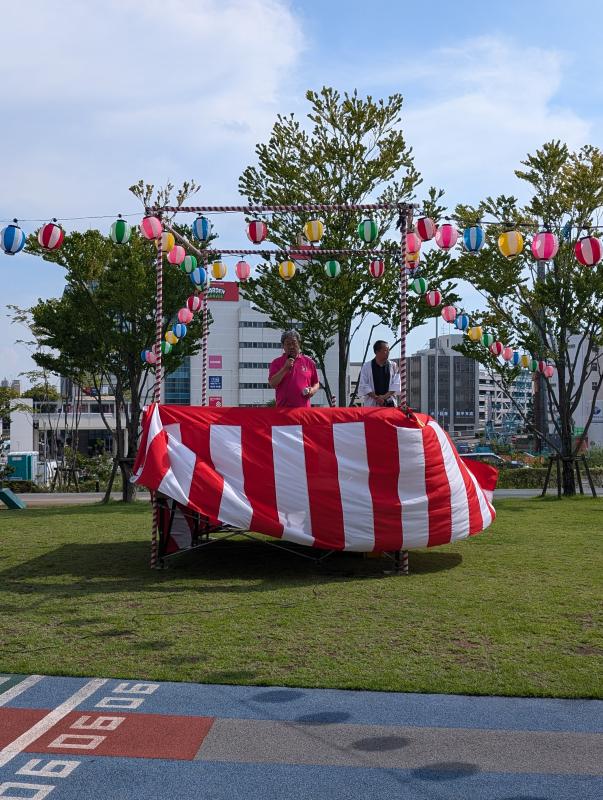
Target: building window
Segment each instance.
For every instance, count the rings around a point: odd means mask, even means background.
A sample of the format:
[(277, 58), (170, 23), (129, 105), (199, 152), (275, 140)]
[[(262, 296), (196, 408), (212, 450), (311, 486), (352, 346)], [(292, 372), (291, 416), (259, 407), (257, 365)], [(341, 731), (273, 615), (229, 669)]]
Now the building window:
[(259, 321), (239, 320), (239, 328), (260, 328), (275, 329), (277, 326), (273, 323), (269, 321)]
[(239, 369), (269, 369), (270, 365), (270, 362), (239, 362)]
[(239, 348), (244, 348), (273, 349), (282, 349), (281, 342), (255, 342), (239, 341)]
[(272, 388), (268, 383), (250, 382), (240, 382), (239, 385), (239, 389), (270, 389)]
[(172, 373), (165, 377), (164, 386), (164, 396), (166, 404), (183, 405), (190, 405), (190, 357), (186, 357), (182, 364)]

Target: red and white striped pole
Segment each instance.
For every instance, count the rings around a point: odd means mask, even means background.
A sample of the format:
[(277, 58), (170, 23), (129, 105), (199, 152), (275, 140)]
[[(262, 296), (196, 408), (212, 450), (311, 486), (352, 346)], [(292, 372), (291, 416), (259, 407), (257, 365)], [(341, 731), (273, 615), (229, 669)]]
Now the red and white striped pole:
[(208, 298), (209, 266), (203, 258), (203, 266), (206, 271), (206, 282), (202, 296), (202, 320), (203, 324), (202, 345), (202, 406), (207, 406), (208, 402), (207, 395), (208, 350)]
[[(161, 347), (162, 341), (163, 317), (163, 252), (161, 235), (156, 241), (157, 246), (156, 269), (156, 330), (155, 353), (156, 358), (155, 365), (155, 381), (153, 397), (155, 403), (159, 404), (161, 400), (162, 362), (162, 351)], [(159, 509), (156, 495), (153, 491), (152, 496), (153, 516), (152, 527), (151, 568), (156, 568), (158, 560), (158, 543)]]
[[(412, 219), (412, 211), (411, 207), (405, 207), (400, 214), (400, 233), (401, 237), (400, 258), (400, 309), (401, 313), (400, 330), (400, 359), (399, 363), (400, 383), (400, 401), (402, 408), (406, 407), (408, 402), (407, 383), (406, 354), (407, 319), (407, 293), (408, 289), (406, 255), (406, 233)], [(400, 573), (404, 575), (409, 575), (408, 550), (401, 550)]]

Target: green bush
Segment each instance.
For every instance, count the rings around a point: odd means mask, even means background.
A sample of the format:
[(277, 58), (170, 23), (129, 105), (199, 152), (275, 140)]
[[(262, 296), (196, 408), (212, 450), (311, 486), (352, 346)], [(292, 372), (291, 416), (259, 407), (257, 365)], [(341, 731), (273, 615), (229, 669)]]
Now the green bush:
[[(538, 489), (543, 487), (547, 469), (546, 467), (534, 467), (536, 468), (504, 469), (499, 470), (499, 476), (497, 484), (497, 488), (534, 488)], [(590, 471), (595, 485), (599, 487), (603, 487), (603, 468), (599, 467), (591, 467)], [(549, 485), (550, 489), (556, 487), (556, 468), (553, 464)], [(585, 492), (589, 491), (588, 483), (586, 475), (582, 465), (580, 465), (583, 485)]]

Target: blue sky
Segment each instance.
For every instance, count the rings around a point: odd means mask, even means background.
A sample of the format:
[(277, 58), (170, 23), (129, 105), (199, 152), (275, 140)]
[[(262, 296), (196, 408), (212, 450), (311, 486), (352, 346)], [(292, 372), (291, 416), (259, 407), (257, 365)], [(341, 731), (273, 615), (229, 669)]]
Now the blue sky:
[[(108, 0), (97, 2), (31, 0), (3, 8), (3, 27), (19, 35), (4, 37), (0, 60), (5, 90), (0, 139), (3, 167), (0, 195), (0, 219), (39, 219), (111, 215), (139, 210), (126, 188), (140, 178), (158, 185), (194, 177), (203, 187), (198, 200), (214, 204), (238, 202), (237, 179), (242, 169), (254, 160), (254, 144), (267, 136), (278, 112), (305, 113), (304, 90), (329, 85), (382, 98), (399, 91), (405, 98), (403, 126), (425, 184), (442, 186), (451, 205), (459, 201), (472, 203), (489, 194), (522, 192), (512, 173), (526, 153), (555, 137), (576, 148), (586, 143), (601, 146), (603, 135), (603, 84), (598, 37), (603, 25), (603, 5), (593, 0), (568, 3), (534, 1), (430, 3), (291, 0)], [(25, 347), (14, 343), (28, 334), (9, 322), (5, 305), (30, 306), (40, 297), (59, 296), (64, 282), (61, 268), (22, 254), (11, 259), (0, 252), (0, 377), (14, 378), (32, 365)], [(231, 219), (217, 222), (223, 244), (245, 245), (243, 226)], [(409, 351), (425, 345), (432, 326), (411, 333)], [(110, 220), (65, 221), (66, 230), (85, 226), (108, 227)], [(465, 307), (475, 308), (480, 300), (464, 287)], [(361, 336), (351, 355), (358, 359), (363, 345)], [(22, 222), (28, 233), (39, 223)]]

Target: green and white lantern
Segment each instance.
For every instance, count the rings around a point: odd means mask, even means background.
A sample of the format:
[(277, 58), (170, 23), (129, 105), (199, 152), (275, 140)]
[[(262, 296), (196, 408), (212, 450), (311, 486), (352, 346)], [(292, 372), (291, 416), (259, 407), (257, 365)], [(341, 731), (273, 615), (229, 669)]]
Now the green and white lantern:
[(324, 268), (325, 272), (328, 277), (334, 278), (340, 275), (341, 269), (339, 262), (335, 260), (330, 260), (325, 263)]
[(110, 233), (110, 237), (114, 243), (121, 244), (125, 244), (129, 242), (131, 235), (131, 226), (124, 220), (118, 214), (118, 218), (111, 226)]
[(370, 243), (375, 241), (379, 233), (377, 223), (371, 219), (364, 219), (358, 226), (357, 232), (360, 239), (366, 243)]
[(184, 259), (180, 265), (181, 270), (186, 273), (190, 275), (197, 267), (197, 258), (193, 255), (186, 255)]
[(414, 292), (419, 295), (424, 295), (427, 291), (428, 285), (426, 280), (422, 277), (418, 277), (413, 280), (410, 284), (410, 289)]
[(173, 345), (167, 341), (163, 340), (161, 344), (161, 351), (163, 355), (167, 355), (168, 354), (172, 351), (173, 347)]
[(490, 347), (491, 343), (492, 345), (494, 341), (494, 335), (490, 333), (484, 333), (481, 339), (482, 344), (486, 347)]

